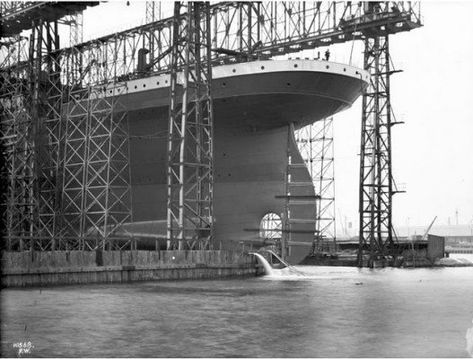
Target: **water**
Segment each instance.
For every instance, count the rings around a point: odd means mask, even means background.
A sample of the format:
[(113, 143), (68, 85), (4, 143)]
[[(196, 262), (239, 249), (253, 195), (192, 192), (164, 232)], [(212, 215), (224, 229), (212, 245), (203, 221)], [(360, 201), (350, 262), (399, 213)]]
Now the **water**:
[(250, 254), (256, 256), (260, 264), (263, 265), (264, 270), (264, 274), (266, 275), (265, 279), (270, 279), (281, 278), (287, 280), (291, 279), (300, 280), (307, 275), (306, 273), (297, 269), (283, 260), (272, 251), (267, 251), (278, 259), (285, 267), (281, 269), (273, 269), (267, 260), (260, 254), (255, 252)]
[(268, 262), (261, 254), (257, 253), (248, 253), (255, 256), (257, 256), (256, 257), (260, 264), (262, 264), (264, 269), (265, 274), (270, 275), (273, 273), (273, 270), (271, 266)]
[(12, 343), (31, 341), (33, 347), (27, 356), (92, 357), (190, 357), (275, 357), (468, 357), (466, 335), (469, 328), (473, 327), (473, 268), (403, 269), (390, 268), (375, 270), (340, 267), (297, 267), (304, 275), (282, 270), (265, 277), (214, 281), (191, 281), (153, 282), (112, 285), (71, 286), (45, 289), (9, 289), (1, 291), (2, 317), (1, 328), (2, 356), (17, 356), (17, 350)]

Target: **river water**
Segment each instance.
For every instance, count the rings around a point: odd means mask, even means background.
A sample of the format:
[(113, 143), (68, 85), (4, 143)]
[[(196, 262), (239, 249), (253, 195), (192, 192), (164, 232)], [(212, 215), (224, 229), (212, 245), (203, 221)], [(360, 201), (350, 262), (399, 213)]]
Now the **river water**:
[(116, 285), (69, 286), (43, 289), (9, 289), (1, 291), (1, 342), (2, 356), (17, 356), (19, 348), (14, 348), (15, 343), (31, 342), (30, 353), (22, 356), (49, 357), (190, 357), (464, 357), (468, 357), (466, 335), (469, 328), (473, 327), (473, 267), (425, 269), (362, 269), (343, 267), (319, 267), (297, 266), (298, 273), (281, 271), (269, 276), (255, 278), (211, 281), (188, 281), (146, 282)]

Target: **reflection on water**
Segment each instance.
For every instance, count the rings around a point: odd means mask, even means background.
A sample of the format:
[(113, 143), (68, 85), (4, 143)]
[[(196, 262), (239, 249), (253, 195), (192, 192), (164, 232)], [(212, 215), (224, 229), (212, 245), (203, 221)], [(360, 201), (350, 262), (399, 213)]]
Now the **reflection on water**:
[(295, 267), (305, 275), (290, 274), (241, 280), (161, 282), (136, 283), (121, 285), (98, 285), (19, 290), (8, 289), (1, 292), (2, 306), (2, 356), (16, 356), (18, 350), (12, 347), (14, 343), (31, 341), (33, 347), (31, 356), (54, 356), (121, 357), (125, 356), (156, 357), (194, 356), (201, 357), (231, 356), (236, 357), (379, 357), (467, 357), (465, 336), (473, 318), (473, 268), (414, 269), (410, 270), (392, 269), (375, 270), (338, 267)]

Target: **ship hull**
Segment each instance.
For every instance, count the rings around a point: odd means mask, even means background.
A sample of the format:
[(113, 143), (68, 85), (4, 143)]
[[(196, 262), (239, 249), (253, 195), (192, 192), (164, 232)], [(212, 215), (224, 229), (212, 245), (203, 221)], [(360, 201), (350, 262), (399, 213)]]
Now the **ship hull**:
[[(352, 73), (347, 75), (340, 64), (337, 71), (324, 69), (327, 65), (336, 66), (326, 62), (312, 62), (321, 67), (314, 70), (307, 61), (264, 61), (249, 64), (227, 65), (215, 68), (212, 92), (214, 103), (214, 213), (215, 220), (214, 246), (226, 249), (239, 249), (244, 244), (264, 245), (264, 240), (258, 237), (262, 218), (268, 213), (275, 213), (282, 217), (285, 210), (285, 175), (290, 154), (292, 163), (303, 163), (290, 124), (298, 128), (332, 115), (350, 106), (362, 91), (366, 83), (365, 73), (349, 67)], [(167, 199), (166, 169), (169, 90), (168, 83), (169, 77), (160, 77), (131, 81), (127, 84), (128, 92), (121, 96), (121, 101), (127, 109), (130, 134), (130, 154), (133, 224), (126, 225), (128, 232), (157, 234), (165, 236), (166, 203)], [(301, 223), (292, 224), (291, 243), (299, 243), (290, 246), (287, 261), (293, 264), (300, 262), (309, 252), (313, 237), (314, 224), (309, 222), (315, 218), (316, 207), (314, 190), (307, 168), (300, 166), (291, 173), (291, 181), (307, 184), (291, 189), (291, 195), (303, 195), (314, 199), (308, 203), (291, 208), (291, 217), (299, 219)]]

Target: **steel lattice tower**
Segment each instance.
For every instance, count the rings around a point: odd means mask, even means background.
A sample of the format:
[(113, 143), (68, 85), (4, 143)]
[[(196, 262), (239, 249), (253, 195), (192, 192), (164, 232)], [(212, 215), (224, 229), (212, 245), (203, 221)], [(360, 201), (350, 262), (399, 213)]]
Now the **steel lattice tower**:
[(36, 231), (34, 217), (37, 212), (37, 198), (33, 192), (33, 183), (35, 176), (34, 169), (34, 141), (31, 109), (32, 99), (32, 83), (30, 79), (32, 73), (27, 59), (31, 50), (28, 39), (16, 36), (2, 43), (2, 69), (1, 73), (2, 89), (0, 97), (2, 149), (2, 214), (6, 240), (3, 244), (7, 250), (22, 250), (29, 247), (29, 240)]
[[(145, 18), (145, 23), (147, 24), (152, 23), (156, 21), (161, 19), (161, 2), (157, 1), (146, 1)], [(155, 37), (153, 32), (149, 32), (146, 37), (147, 37), (148, 48), (150, 61), (150, 67), (152, 67), (155, 59), (154, 55), (156, 51), (156, 46), (161, 49), (162, 45), (162, 41), (161, 36)]]
[[(58, 210), (58, 193), (57, 189), (60, 127), (59, 122), (61, 103), (59, 80), (59, 67), (53, 52), (59, 49), (58, 21), (44, 21), (40, 19), (32, 21), (27, 59), (18, 58), (15, 66), (11, 66), (9, 71), (2, 71), (6, 92), (3, 93), (2, 122), (3, 131), (2, 138), (6, 134), (8, 138), (6, 151), (8, 162), (6, 174), (8, 184), (7, 191), (7, 248), (32, 249), (44, 250), (54, 247), (54, 240)], [(21, 57), (22, 40), (18, 36), (12, 48), (7, 47), (7, 51)]]
[(70, 37), (69, 42), (70, 40), (70, 46), (76, 45), (81, 43), (83, 40), (83, 14), (84, 13), (80, 12), (75, 13), (77, 14), (71, 15), (71, 20)]
[(145, 22), (146, 24), (154, 22), (161, 19), (161, 2), (157, 1), (146, 1), (146, 13)]
[(363, 251), (369, 251), (369, 266), (373, 266), (373, 261), (383, 259), (393, 251), (392, 204), (393, 189), (391, 145), (392, 112), (390, 102), (390, 76), (393, 72), (390, 67), (389, 46), (388, 35), (382, 36), (368, 37), (365, 41), (364, 68), (370, 72), (371, 78), (369, 86), (364, 92), (362, 107), (362, 136), (361, 140), (359, 209), (360, 219), (359, 243), (358, 264), (363, 267)]
[(37, 242), (42, 249), (55, 247), (55, 240), (59, 210), (59, 193), (58, 180), (60, 176), (61, 124), (61, 115), (62, 101), (60, 79), (60, 66), (53, 52), (60, 48), (59, 43), (58, 25), (57, 21), (50, 23), (39, 20), (33, 28), (29, 46), (36, 46), (35, 55), (29, 57), (33, 59), (32, 72), (32, 78), (34, 82), (33, 93), (33, 116), (36, 128), (35, 146), (37, 151), (35, 157), (37, 171), (38, 211), (38, 234), (40, 238)]
[[(169, 123), (168, 156), (168, 171), (167, 175), (168, 193), (167, 226), (168, 247), (181, 249), (188, 248), (204, 249), (209, 247), (213, 228), (213, 122), (212, 101), (210, 88), (212, 76), (211, 67), (210, 10), (208, 3), (190, 2), (186, 6), (176, 1), (174, 11), (174, 19), (171, 76), (171, 87)], [(178, 82), (177, 73), (181, 68), (183, 73), (182, 83)], [(187, 8), (187, 13), (181, 14), (182, 8)]]
[[(122, 225), (131, 220), (131, 199), (129, 150), (128, 111), (121, 102), (121, 95), (125, 93), (125, 85), (117, 83), (117, 78), (113, 76), (116, 64), (116, 59), (108, 55), (107, 47), (103, 47), (98, 39), (92, 52), (87, 53), (87, 58), (78, 48), (71, 48), (69, 54), (71, 61), (67, 69), (66, 78), (69, 86), (65, 86), (63, 96), (66, 100), (64, 127), (64, 138), (61, 210), (63, 247), (69, 249), (111, 249), (127, 245), (126, 241), (119, 246), (114, 234), (121, 229)], [(94, 71), (90, 71), (93, 64), (102, 64)], [(81, 67), (82, 63), (90, 64), (83, 71)]]
[(326, 251), (327, 252), (334, 252), (336, 243), (335, 212), (335, 187), (334, 164), (334, 148), (333, 125), (333, 118), (329, 117), (302, 128), (296, 132), (296, 140), (301, 154), (312, 178), (315, 191), (318, 196), (317, 203), (318, 201), (315, 223), (315, 237), (313, 249), (314, 253)]

